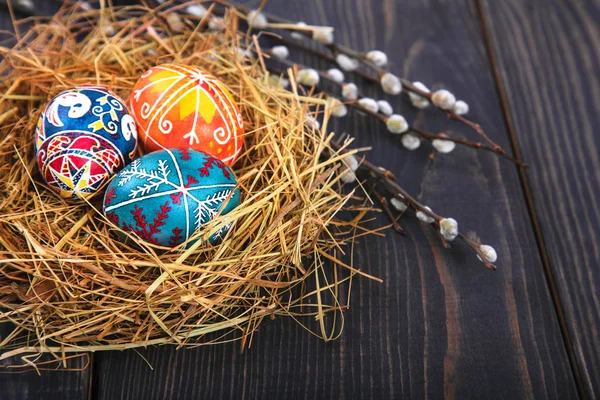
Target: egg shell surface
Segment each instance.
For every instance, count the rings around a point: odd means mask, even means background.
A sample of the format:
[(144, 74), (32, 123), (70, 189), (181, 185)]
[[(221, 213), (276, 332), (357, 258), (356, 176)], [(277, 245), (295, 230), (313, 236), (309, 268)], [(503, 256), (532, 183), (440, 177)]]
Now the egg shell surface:
[(219, 158), (227, 165), (231, 165), (242, 148), (244, 128), (242, 116), (236, 103), (228, 89), (212, 75), (196, 67), (176, 64), (164, 64), (152, 68), (143, 74), (134, 86), (131, 98), (131, 108), (139, 129), (141, 142), (146, 152), (169, 148), (189, 148), (205, 152)]
[(42, 176), (49, 186), (64, 198), (71, 199), (93, 197), (111, 176), (134, 159), (137, 146), (137, 132), (135, 122), (124, 103), (119, 97), (104, 87), (94, 86), (84, 86), (63, 91), (52, 99), (40, 116), (36, 127), (34, 140), (37, 160)]
[[(152, 244), (169, 247), (174, 247), (184, 242), (205, 224), (218, 215), (225, 215), (240, 204), (240, 194), (234, 174), (222, 161), (206, 153), (189, 149), (172, 149), (153, 152), (135, 160), (114, 177), (108, 186), (105, 194), (103, 206), (104, 213), (109, 220), (125, 231), (132, 232), (140, 238)], [(211, 236), (210, 242), (215, 243), (225, 234), (232, 224), (229, 224)]]

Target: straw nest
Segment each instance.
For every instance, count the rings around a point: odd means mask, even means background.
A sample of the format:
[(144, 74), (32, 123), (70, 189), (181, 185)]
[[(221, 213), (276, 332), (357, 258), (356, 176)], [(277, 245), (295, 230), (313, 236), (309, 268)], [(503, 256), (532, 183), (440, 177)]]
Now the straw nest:
[[(165, 6), (150, 11), (142, 6), (88, 10), (68, 5), (50, 19), (37, 19), (17, 37), (1, 46), (0, 122), (0, 322), (12, 322), (16, 328), (0, 342), (0, 359), (31, 353), (52, 353), (57, 359), (81, 351), (115, 350), (161, 344), (184, 346), (240, 339), (245, 346), (265, 316), (311, 316), (317, 334), (329, 340), (340, 334), (341, 318), (340, 284), (359, 271), (351, 267), (351, 245), (357, 236), (369, 233), (360, 226), (368, 209), (357, 203), (348, 211), (352, 194), (340, 195), (340, 176), (345, 170), (343, 158), (328, 147), (327, 116), (320, 131), (305, 125), (306, 112), (327, 111), (323, 100), (295, 86), (291, 71), (292, 91), (278, 89), (264, 67), (264, 58), (252, 37), (238, 33), (236, 14), (229, 11), (224, 31), (206, 31), (207, 19), (172, 14), (185, 6)], [(199, 241), (194, 247), (169, 250), (154, 248), (136, 240), (123, 243), (100, 211), (100, 199), (85, 203), (66, 203), (45, 186), (34, 158), (33, 133), (39, 115), (48, 100), (62, 90), (82, 84), (105, 85), (128, 101), (131, 88), (144, 70), (164, 62), (176, 62), (203, 67), (223, 81), (239, 102), (246, 124), (245, 149), (234, 166), (243, 198), (241, 206), (228, 215), (236, 223), (220, 245), (207, 247)], [(226, 221), (220, 216), (206, 230), (217, 231)], [(243, 49), (253, 45), (255, 57), (248, 59)], [(323, 321), (327, 312), (333, 312), (334, 326)]]

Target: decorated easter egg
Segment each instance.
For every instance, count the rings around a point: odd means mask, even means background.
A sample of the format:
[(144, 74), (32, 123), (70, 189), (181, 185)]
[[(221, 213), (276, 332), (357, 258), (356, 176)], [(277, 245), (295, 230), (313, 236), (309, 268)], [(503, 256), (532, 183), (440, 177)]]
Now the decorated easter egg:
[(219, 158), (227, 165), (231, 165), (242, 148), (243, 122), (238, 106), (230, 93), (221, 82), (211, 75), (195, 67), (175, 64), (165, 64), (154, 67), (143, 74), (134, 86), (131, 98), (132, 113), (138, 125), (141, 142), (146, 152), (169, 148), (189, 148), (205, 152)]
[[(237, 181), (232, 171), (219, 159), (206, 153), (189, 149), (168, 149), (149, 153), (131, 163), (115, 176), (108, 186), (105, 194), (103, 206), (104, 213), (109, 220), (125, 231), (131, 232), (147, 242), (162, 246), (173, 247), (185, 241), (204, 225), (218, 215), (225, 215), (240, 204), (240, 192), (236, 187)], [(210, 241), (214, 243), (224, 236), (232, 224), (228, 224), (212, 235)]]
[(40, 116), (35, 131), (35, 146), (38, 165), (44, 179), (52, 189), (59, 193), (61, 197), (71, 199), (92, 197), (111, 176), (133, 160), (137, 145), (137, 132), (134, 119), (121, 99), (104, 87), (84, 86), (67, 90), (54, 97)]

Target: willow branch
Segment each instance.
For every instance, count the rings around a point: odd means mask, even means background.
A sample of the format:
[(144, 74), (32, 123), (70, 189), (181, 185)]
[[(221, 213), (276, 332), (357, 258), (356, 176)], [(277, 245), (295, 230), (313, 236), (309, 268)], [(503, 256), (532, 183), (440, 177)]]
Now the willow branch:
[[(440, 221), (444, 218), (432, 211), (413, 197), (396, 182), (388, 177), (382, 169), (363, 158), (358, 168), (363, 170), (371, 176), (381, 182), (385, 189), (398, 199), (417, 212), (421, 212), (435, 220), (434, 224), (438, 229)], [(480, 248), (480, 244), (459, 233), (457, 238), (465, 243), (473, 249), (489, 270), (496, 270), (496, 266), (486, 261), (486, 258)], [(348, 152), (342, 146), (332, 141), (328, 144), (339, 153), (344, 154)]]
[[(409, 130), (415, 133), (422, 138), (429, 141), (437, 140), (447, 140), (466, 147), (475, 149), (479, 149), (494, 153), (502, 157), (511, 161), (520, 166), (524, 167), (527, 165), (508, 155), (503, 150), (483, 143), (470, 141), (465, 139), (460, 139), (452, 137), (442, 133), (434, 133), (426, 131), (413, 125), (409, 125)], [(375, 113), (361, 107), (358, 100), (344, 103), (364, 113), (385, 123), (388, 117), (380, 113)], [(304, 65), (284, 59), (273, 57), (274, 60), (293, 69), (299, 69), (311, 68)], [(337, 86), (340, 90), (343, 84), (331, 79), (325, 72), (318, 70), (318, 73), (321, 79), (326, 80), (331, 84)], [(364, 97), (360, 92), (359, 99)], [(321, 89), (329, 95), (329, 93), (321, 87)], [(282, 73), (279, 69), (277, 73)], [(267, 54), (273, 54), (267, 51)], [(274, 68), (269, 67), (272, 71)]]
[[(331, 52), (329, 53), (304, 45), (297, 41), (281, 36), (277, 36), (276, 39), (286, 44), (303, 50), (319, 57), (331, 63), (335, 63), (335, 55), (342, 54), (355, 59), (369, 69), (375, 72), (375, 75), (358, 70), (351, 71), (355, 74), (370, 82), (378, 83), (383, 75), (389, 72), (382, 68), (377, 66), (367, 59), (363, 53), (354, 50), (346, 46), (334, 43), (327, 45), (323, 45)], [(399, 78), (405, 90), (416, 94), (428, 100), (436, 108), (444, 113), (448, 118), (459, 122), (473, 130), (479, 135), (493, 148), (494, 152), (504, 156), (506, 154), (505, 150), (491, 139), (479, 124), (463, 116), (459, 115), (452, 110), (446, 110), (434, 104), (432, 100), (433, 94), (419, 89), (410, 81), (404, 78)], [(312, 29), (309, 27), (295, 27), (295, 22), (278, 16), (261, 11), (268, 19), (272, 23), (266, 28), (261, 30), (267, 31), (271, 28), (281, 28), (287, 30), (293, 30), (305, 36), (312, 41)], [(241, 12), (247, 14), (252, 10), (246, 6), (219, 0), (222, 5), (236, 9)], [(243, 13), (242, 17), (247, 17)]]

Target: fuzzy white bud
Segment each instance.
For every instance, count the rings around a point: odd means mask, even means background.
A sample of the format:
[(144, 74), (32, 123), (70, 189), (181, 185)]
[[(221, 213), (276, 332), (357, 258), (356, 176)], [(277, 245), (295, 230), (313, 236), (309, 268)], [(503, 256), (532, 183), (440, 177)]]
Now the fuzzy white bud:
[[(413, 81), (413, 86), (422, 91), (428, 93), (430, 93), (430, 91), (428, 87), (426, 85), (419, 81), (415, 81), (414, 83)], [(418, 96), (420, 95), (413, 93), (414, 94)]]
[(274, 46), (271, 50), (272, 54), (276, 57), (281, 59), (285, 59), (288, 58), (289, 54), (289, 50), (286, 46), (280, 45), (276, 46)]
[[(303, 39), (305, 37), (302, 33), (295, 31), (290, 34), (290, 36), (293, 38), (299, 40)], [(297, 26), (307, 26), (307, 24), (305, 22), (301, 21), (296, 23)]]
[(443, 89), (437, 91), (433, 93), (432, 97), (432, 101), (434, 105), (445, 110), (450, 110), (454, 107), (456, 100), (455, 96), (447, 90)]
[(358, 99), (358, 104), (365, 110), (372, 113), (377, 113), (378, 111), (378, 106), (377, 102), (373, 99), (365, 97), (359, 100)]
[(399, 199), (395, 197), (394, 197), (390, 199), (390, 201), (391, 205), (397, 210), (401, 212), (403, 212), (407, 209), (407, 205)]
[(338, 54), (335, 59), (337, 63), (343, 70), (348, 71), (353, 71), (357, 69), (359, 64), (357, 60), (351, 58), (344, 54)]
[(267, 81), (267, 86), (274, 89), (282, 88), (284, 89), (288, 87), (289, 85), (289, 80), (281, 76), (269, 76), (268, 83)]
[(252, 54), (251, 50), (247, 49), (237, 48), (237, 56), (240, 60), (251, 59), (253, 58), (253, 54)]
[(453, 111), (458, 115), (464, 115), (468, 113), (469, 111), (469, 105), (465, 102), (461, 100), (457, 100), (453, 107)]
[[(486, 245), (480, 245), (479, 249), (484, 256), (487, 262), (492, 263), (496, 262), (497, 260), (497, 255), (496, 251), (492, 246)], [(478, 254), (478, 257), (481, 261), (481, 258)]]
[(398, 77), (390, 73), (386, 73), (381, 76), (380, 82), (382, 87), (385, 92), (394, 95), (396, 95), (400, 93), (402, 89), (402, 85)]
[(32, 0), (17, 0), (15, 5), (25, 11), (33, 11), (35, 6)]
[(298, 73), (297, 79), (300, 84), (307, 86), (314, 86), (319, 84), (320, 78), (319, 73), (315, 70), (311, 68), (306, 69), (301, 69)]
[(321, 125), (320, 126), (320, 122), (317, 119), (310, 115), (306, 115), (305, 119), (305, 123), (310, 127), (315, 129), (319, 129)]
[[(442, 153), (448, 153), (452, 152), (455, 148), (456, 147), (456, 143), (452, 141), (448, 140), (440, 139), (434, 139), (432, 142), (433, 147), (439, 152)], [(440, 136), (444, 136), (446, 135), (440, 134)]]
[(335, 82), (339, 83), (343, 83), (345, 78), (344, 73), (340, 70), (336, 68), (332, 68), (327, 71), (327, 76), (332, 80)]
[[(421, 211), (418, 211), (416, 214), (417, 218), (421, 221), (430, 224), (434, 222), (434, 218), (433, 218)], [(431, 211), (431, 208), (427, 207), (423, 207), (429, 211)]]
[(353, 172), (354, 172), (358, 169), (359, 165), (359, 162), (357, 158), (353, 155), (348, 155), (343, 159), (347, 167)]
[(202, 18), (207, 14), (207, 9), (203, 6), (198, 4), (194, 4), (192, 5), (191, 5), (186, 8), (186, 12), (190, 15), (197, 17)]
[(208, 24), (209, 30), (214, 31), (219, 31), (224, 29), (225, 25), (223, 19), (218, 17), (214, 17), (210, 19)]
[(335, 117), (339, 118), (343, 117), (347, 115), (348, 111), (347, 107), (338, 99), (331, 97), (327, 100), (331, 108), (331, 115)]
[(247, 15), (247, 19), (249, 26), (255, 29), (263, 29), (267, 28), (268, 24), (268, 21), (265, 15), (257, 10), (251, 10)]
[(418, 98), (420, 99), (411, 100), (412, 105), (417, 108), (422, 109), (423, 109), (427, 108), (430, 104), (428, 100), (424, 98)]
[(89, 11), (93, 10), (93, 7), (87, 2), (84, 1), (79, 3), (79, 7), (84, 11)]
[[(427, 99), (418, 94), (413, 92), (409, 92), (409, 97), (411, 102), (416, 108), (423, 109), (428, 107), (430, 103)], [(430, 93), (430, 90), (421, 82), (417, 81), (412, 83), (416, 88), (426, 93)]]
[(409, 125), (406, 120), (402, 115), (394, 114), (386, 119), (386, 124), (388, 131), (395, 134), (399, 134), (408, 131)]
[(351, 183), (355, 181), (356, 180), (356, 176), (354, 172), (350, 170), (349, 170), (342, 174), (341, 179), (344, 183)]
[(185, 25), (182, 20), (178, 13), (169, 13), (166, 19), (169, 26), (172, 31), (179, 33), (184, 31), (185, 29)]
[(387, 55), (383, 52), (378, 50), (372, 50), (374, 51), (370, 51), (366, 54), (366, 58), (374, 64), (379, 67), (381, 67), (387, 64), (388, 60), (388, 59)]
[(384, 100), (379, 100), (377, 101), (379, 112), (382, 114), (389, 117), (393, 114), (393, 109), (389, 102), (388, 102)]
[(102, 28), (102, 32), (107, 36), (114, 36), (116, 33), (115, 28), (111, 25), (107, 24), (103, 24), (101, 30)]
[(215, 53), (211, 50), (212, 51), (207, 52), (205, 56), (204, 55), (204, 59), (208, 61), (215, 62), (219, 59), (218, 58)]
[(289, 79), (282, 77), (280, 77), (279, 80), (279, 86), (284, 89), (286, 89), (289, 87), (290, 83)]
[(345, 183), (350, 183), (355, 181), (356, 179), (355, 171), (359, 168), (359, 162), (357, 158), (353, 155), (347, 155), (343, 160), (344, 164), (348, 167), (348, 170), (341, 176), (341, 180)]
[(421, 142), (420, 138), (412, 134), (409, 133), (402, 136), (401, 141), (402, 145), (407, 149), (412, 151), (417, 149), (421, 146)]
[(458, 224), (456, 220), (452, 218), (445, 218), (440, 221), (440, 232), (443, 237), (448, 241), (453, 241), (458, 235)]
[(358, 87), (353, 83), (347, 83), (349, 84), (344, 84), (342, 87), (342, 95), (344, 99), (352, 101), (357, 100), (358, 96)]
[(312, 32), (312, 38), (316, 41), (326, 45), (332, 44), (334, 40), (334, 36), (333, 29), (329, 27), (316, 27)]

